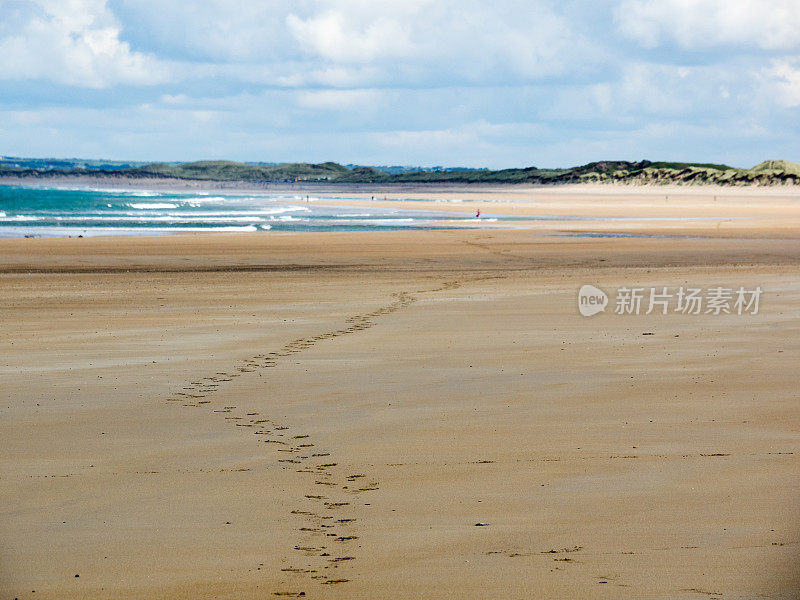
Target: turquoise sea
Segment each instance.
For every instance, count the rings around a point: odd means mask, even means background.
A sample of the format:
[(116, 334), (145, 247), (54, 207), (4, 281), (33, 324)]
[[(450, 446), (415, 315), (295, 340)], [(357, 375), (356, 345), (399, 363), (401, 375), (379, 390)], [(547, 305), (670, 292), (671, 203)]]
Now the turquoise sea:
[[(182, 192), (108, 189), (67, 189), (0, 185), (0, 237), (46, 237), (108, 235), (128, 235), (158, 233), (202, 231), (218, 232), (291, 231), (328, 231), (426, 229), (450, 227), (480, 227), (490, 223), (498, 224), (502, 217), (476, 219), (472, 212), (458, 213), (435, 211), (435, 201), (420, 202), (422, 209), (410, 211), (390, 208), (332, 206), (321, 204), (326, 198), (315, 196), (257, 193)], [(328, 199), (347, 200), (340, 196), (329, 196)]]
[[(434, 198), (409, 200), (419, 209), (412, 210), (379, 206), (346, 206), (347, 196), (313, 196), (248, 192), (123, 190), (119, 189), (75, 189), (0, 185), (0, 237), (47, 237), (160, 234), (179, 232), (336, 231), (511, 227), (521, 227), (527, 221), (585, 221), (702, 220), (708, 217), (682, 217), (658, 218), (549, 215), (515, 215), (493, 214), (490, 209), (492, 199), (487, 197), (483, 202), (485, 209), (479, 219), (470, 209), (442, 211), (442, 202), (457, 203), (461, 201)], [(578, 234), (582, 236), (617, 237), (630, 234), (607, 234), (599, 232)], [(327, 205), (326, 199), (346, 204)]]

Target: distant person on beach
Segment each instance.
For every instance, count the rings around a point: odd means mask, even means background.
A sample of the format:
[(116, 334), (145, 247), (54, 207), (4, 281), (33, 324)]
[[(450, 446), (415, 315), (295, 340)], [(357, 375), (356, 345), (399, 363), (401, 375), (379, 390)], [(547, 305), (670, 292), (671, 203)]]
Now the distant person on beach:
[(480, 218), (481, 214), (481, 213), (480, 209), (477, 209), (476, 216), (476, 218)]

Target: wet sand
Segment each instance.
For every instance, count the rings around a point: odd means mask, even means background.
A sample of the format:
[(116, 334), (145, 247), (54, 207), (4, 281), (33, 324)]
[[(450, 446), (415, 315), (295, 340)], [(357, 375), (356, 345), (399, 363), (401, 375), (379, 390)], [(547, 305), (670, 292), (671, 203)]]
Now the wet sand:
[[(642, 230), (693, 237), (606, 239), (558, 237), (562, 224), (539, 230), (381, 232), (377, 233), (191, 235), (170, 237), (0, 240), (0, 373), (0, 479), (0, 598), (518, 598), (797, 598), (800, 587), (800, 411), (796, 365), (800, 349), (800, 248), (794, 203), (765, 193), (757, 210), (724, 235), (697, 238), (693, 227), (642, 220)], [(616, 315), (611, 311), (587, 319), (577, 314), (576, 290), (587, 282), (611, 292), (621, 286), (763, 287), (758, 315)], [(624, 195), (610, 200), (647, 218), (662, 208)], [(555, 212), (596, 199), (553, 200)]]

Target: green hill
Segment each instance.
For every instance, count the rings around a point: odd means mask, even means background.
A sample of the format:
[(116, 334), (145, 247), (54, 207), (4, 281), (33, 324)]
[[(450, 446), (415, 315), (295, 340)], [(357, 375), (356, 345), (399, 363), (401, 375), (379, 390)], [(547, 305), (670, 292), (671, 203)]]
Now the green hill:
[(257, 182), (318, 182), (344, 184), (533, 184), (608, 183), (650, 185), (678, 184), (683, 185), (781, 185), (800, 184), (800, 165), (782, 160), (768, 160), (748, 169), (739, 169), (722, 164), (637, 161), (600, 161), (570, 168), (548, 169), (533, 167), (497, 170), (479, 169), (405, 170), (394, 172), (367, 166), (345, 166), (331, 162), (317, 164), (303, 163), (244, 163), (228, 161), (202, 161), (187, 163), (163, 163), (103, 166), (83, 161), (76, 167), (77, 158), (62, 162), (56, 159), (0, 159), (0, 176), (23, 178), (44, 178), (87, 175), (125, 179), (157, 178), (191, 180)]
[(228, 181), (325, 180), (333, 180), (349, 171), (346, 167), (330, 162), (319, 164), (292, 163), (273, 165), (263, 165), (225, 161), (200, 161), (175, 165), (159, 163), (147, 165), (119, 173), (145, 177), (161, 177), (182, 179)]

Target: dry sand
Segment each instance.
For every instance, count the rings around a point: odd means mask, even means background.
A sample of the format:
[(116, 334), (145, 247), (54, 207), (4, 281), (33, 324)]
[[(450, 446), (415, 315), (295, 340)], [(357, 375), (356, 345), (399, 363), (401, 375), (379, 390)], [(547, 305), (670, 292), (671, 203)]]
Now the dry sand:
[[(545, 235), (564, 231), (562, 222), (541, 230), (429, 231), (387, 233), (198, 235), (126, 239), (0, 240), (0, 387), (0, 599), (142, 598), (153, 599), (342, 598), (797, 598), (800, 587), (800, 415), (797, 362), (800, 351), (800, 252), (797, 205), (784, 194), (749, 190), (758, 208), (736, 195), (718, 207), (685, 198), (686, 210), (744, 217), (714, 238), (586, 239)], [(578, 315), (575, 292), (585, 282), (612, 291), (621, 286), (763, 287), (758, 315)], [(684, 209), (667, 211), (651, 192), (631, 189), (600, 200), (590, 193), (550, 198), (552, 212), (615, 211), (645, 217), (684, 215)], [(691, 222), (646, 220), (628, 225), (659, 234), (698, 235)], [(508, 210), (541, 211), (536, 199), (515, 198)]]

